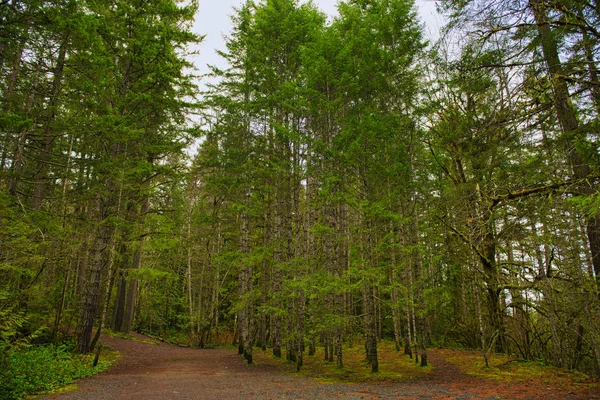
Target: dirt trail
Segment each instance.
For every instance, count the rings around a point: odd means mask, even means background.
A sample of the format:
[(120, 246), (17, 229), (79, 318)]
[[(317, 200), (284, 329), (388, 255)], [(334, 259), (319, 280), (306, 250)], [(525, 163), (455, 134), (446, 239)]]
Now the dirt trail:
[[(121, 359), (106, 372), (80, 381), (78, 390), (62, 394), (42, 397), (46, 399), (125, 399), (129, 400), (186, 399), (500, 399), (581, 399), (600, 398), (600, 393), (583, 392), (579, 393), (567, 392), (555, 387), (523, 384), (505, 384), (465, 375), (455, 366), (445, 361), (444, 350), (436, 350), (429, 352), (430, 361), (435, 367), (426, 380), (406, 383), (358, 384), (322, 384), (306, 378), (283, 374), (274, 367), (262, 365), (247, 365), (232, 350), (220, 349), (203, 349), (182, 348), (164, 343), (157, 345), (105, 336), (103, 341), (121, 352)], [(135, 336), (140, 340), (147, 339), (139, 334)]]

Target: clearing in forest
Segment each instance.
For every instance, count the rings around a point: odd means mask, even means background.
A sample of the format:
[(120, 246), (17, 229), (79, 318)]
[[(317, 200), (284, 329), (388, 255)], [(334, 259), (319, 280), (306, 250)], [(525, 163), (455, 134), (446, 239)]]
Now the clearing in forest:
[[(77, 389), (68, 392), (40, 397), (46, 399), (309, 399), (456, 399), (587, 399), (600, 398), (600, 387), (597, 381), (584, 376), (533, 364), (525, 366), (518, 362), (508, 362), (498, 359), (488, 371), (481, 368), (482, 358), (475, 352), (431, 348), (429, 352), (430, 367), (423, 369), (412, 365), (412, 361), (383, 345), (381, 351), (381, 374), (369, 375), (367, 364), (360, 360), (360, 345), (346, 351), (347, 367), (344, 372), (321, 360), (319, 356), (307, 357), (306, 366), (301, 373), (293, 373), (295, 365), (274, 359), (267, 352), (255, 351), (255, 365), (248, 365), (231, 349), (206, 349), (184, 348), (165, 343), (151, 342), (144, 336), (133, 334), (133, 340), (105, 336), (104, 342), (122, 353), (119, 361), (106, 372), (81, 381)], [(394, 371), (386, 370), (393, 365)]]

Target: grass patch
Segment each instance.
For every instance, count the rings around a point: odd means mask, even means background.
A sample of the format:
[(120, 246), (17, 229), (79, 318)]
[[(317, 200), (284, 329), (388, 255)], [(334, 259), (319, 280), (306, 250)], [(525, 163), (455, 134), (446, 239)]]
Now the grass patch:
[(54, 393), (78, 379), (85, 378), (105, 370), (117, 359), (118, 353), (111, 349), (103, 349), (97, 366), (92, 368), (94, 354), (84, 355), (73, 354), (70, 346), (64, 344), (57, 346), (53, 345), (35, 346), (18, 350), (10, 350), (6, 353), (3, 368), (0, 368), (0, 399), (22, 399), (29, 394), (43, 394)]
[(305, 355), (304, 364), (300, 372), (296, 372), (296, 363), (285, 360), (285, 355), (280, 359), (272, 356), (270, 351), (265, 352), (258, 349), (253, 350), (253, 360), (256, 364), (271, 365), (285, 372), (314, 379), (322, 383), (370, 383), (387, 381), (388, 382), (404, 382), (422, 378), (431, 373), (431, 367), (420, 367), (411, 359), (399, 352), (395, 351), (394, 343), (387, 341), (381, 341), (378, 346), (378, 357), (380, 373), (371, 373), (371, 366), (365, 361), (365, 351), (363, 346), (358, 344), (352, 347), (344, 347), (343, 352), (343, 358), (344, 368), (338, 368), (335, 362), (330, 362), (323, 360), (323, 349), (317, 349), (317, 355), (309, 357)]

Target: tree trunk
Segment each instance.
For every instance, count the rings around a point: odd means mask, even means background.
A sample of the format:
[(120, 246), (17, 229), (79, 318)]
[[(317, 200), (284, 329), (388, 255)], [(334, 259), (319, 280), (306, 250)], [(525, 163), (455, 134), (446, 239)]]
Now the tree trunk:
[[(127, 333), (131, 331), (135, 317), (136, 305), (138, 301), (138, 283), (137, 279), (130, 279), (128, 283), (126, 298), (126, 302), (123, 317), (122, 332)], [(148, 212), (150, 205), (149, 198), (145, 197), (143, 200), (139, 211), (133, 214), (133, 220), (137, 229), (141, 229), (144, 223), (146, 214)], [(143, 237), (137, 241), (130, 270), (136, 270), (140, 268), (142, 255)]]
[(65, 308), (67, 296), (67, 291), (71, 274), (72, 260), (71, 258), (68, 265), (64, 275), (64, 279), (62, 288), (61, 293), (61, 298), (59, 304), (57, 308), (56, 313), (52, 334), (52, 339), (55, 344), (58, 342), (58, 335), (60, 328), (63, 312)]
[[(248, 364), (252, 364), (252, 355), (254, 322), (253, 311), (254, 309), (252, 295), (253, 286), (252, 267), (248, 265), (248, 261), (244, 260), (239, 272), (239, 278), (238, 282), (239, 286), (240, 303), (238, 315), (238, 321), (240, 328), (240, 338), (239, 349), (242, 353)], [(247, 257), (250, 250), (250, 225), (249, 216), (245, 210), (240, 217), (240, 251), (243, 257)]]
[(102, 308), (102, 312), (95, 335), (90, 345), (90, 352), (94, 350), (100, 338), (105, 324), (106, 316), (109, 306), (111, 298), (112, 290), (114, 285), (115, 277), (113, 262), (110, 263), (108, 270), (108, 284), (106, 288), (105, 296)]
[(108, 265), (110, 257), (110, 248), (109, 243), (112, 232), (112, 228), (108, 223), (108, 214), (107, 205), (101, 205), (101, 224), (97, 229), (97, 233), (95, 241), (94, 255), (91, 260), (88, 277), (88, 282), (82, 295), (82, 299), (80, 315), (77, 331), (77, 348), (80, 353), (88, 353), (90, 350), (90, 344), (92, 331), (98, 308), (98, 304), (101, 281), (101, 273)]
[(367, 356), (367, 361), (371, 364), (371, 373), (377, 373), (379, 370), (377, 348), (377, 336), (376, 313), (376, 307), (374, 299), (373, 287), (369, 285), (365, 284), (363, 288), (364, 292), (365, 310), (365, 345)]
[[(272, 292), (274, 297), (273, 302), (273, 308), (278, 309), (282, 306), (279, 298), (282, 288), (282, 277), (281, 264), (283, 260), (283, 252), (281, 247), (282, 231), (282, 218), (279, 211), (275, 210), (275, 245), (274, 264), (272, 274)], [(276, 313), (272, 313), (270, 318), (272, 326), (271, 332), (273, 349), (272, 350), (274, 357), (281, 357), (282, 336), (281, 321), (281, 317)]]
[[(192, 217), (192, 207), (191, 205), (188, 211), (187, 226), (187, 238), (188, 244), (186, 266), (186, 299), (188, 307), (190, 338), (191, 342), (195, 342), (194, 337), (194, 315), (192, 283), (192, 249), (191, 245), (192, 241), (191, 233)], [(206, 257), (210, 259), (210, 255)], [(198, 343), (193, 343), (194, 346)]]
[(300, 371), (300, 369), (303, 365), (304, 347), (305, 349), (304, 340), (304, 332), (305, 326), (304, 322), (305, 314), (305, 294), (303, 289), (298, 289), (297, 310), (297, 326), (295, 335), (296, 339), (296, 359), (297, 371)]
[[(137, 279), (130, 279), (126, 295), (126, 305), (124, 310), (122, 327), (121, 332), (128, 333), (131, 331), (134, 320), (137, 301), (138, 287), (138, 283)], [(141, 265), (141, 250), (142, 244), (139, 243), (134, 253), (133, 260), (131, 267), (131, 270), (139, 269)]]
[(120, 251), (121, 259), (121, 268), (119, 268), (117, 290), (113, 311), (113, 317), (112, 326), (115, 331), (122, 332), (127, 289), (127, 282), (126, 273), (129, 267), (129, 262), (130, 262), (128, 250), (126, 244), (122, 242)]
[[(260, 284), (261, 288), (260, 301), (262, 306), (259, 312), (259, 322), (257, 342), (257, 346), (266, 352), (267, 342), (267, 314), (263, 308), (268, 304), (268, 297), (270, 281), (270, 269), (271, 261), (265, 260), (262, 264), (262, 270), (260, 276)], [(267, 199), (266, 211), (263, 219), (265, 227), (264, 232), (263, 245), (266, 247), (270, 245), (272, 238), (272, 223), (271, 218), (272, 214), (270, 208), (271, 206)]]

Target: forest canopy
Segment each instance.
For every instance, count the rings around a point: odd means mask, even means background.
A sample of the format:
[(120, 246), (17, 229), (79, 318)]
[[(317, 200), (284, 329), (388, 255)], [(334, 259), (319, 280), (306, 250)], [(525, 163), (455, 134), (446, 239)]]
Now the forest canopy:
[(104, 330), (145, 332), (197, 347), (235, 343), (250, 364), (255, 347), (295, 362), (298, 367), (321, 346), (327, 359), (342, 367), (345, 343), (361, 342), (372, 372), (378, 372), (377, 343), (384, 338), (427, 364), (427, 346), (452, 346), (500, 352), (600, 375), (600, 159), (598, 151), (600, 99), (598, 60), (600, 49), (600, 2), (576, 0), (444, 0), (437, 3), (447, 22), (437, 43), (426, 42), (413, 0), (345, 0), (338, 3), (338, 15), (330, 21), (310, 0), (248, 0), (232, 11), (233, 26), (220, 53), (227, 67), (212, 67), (210, 85), (204, 90), (190, 60), (203, 38), (190, 30), (199, 5), (196, 0), (0, 0), (0, 350), (6, 355), (24, 346), (72, 341), (78, 353), (92, 352)]

